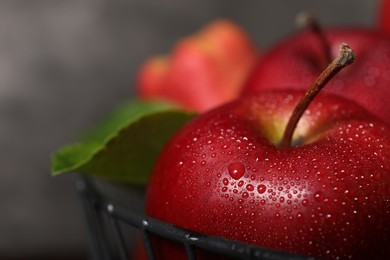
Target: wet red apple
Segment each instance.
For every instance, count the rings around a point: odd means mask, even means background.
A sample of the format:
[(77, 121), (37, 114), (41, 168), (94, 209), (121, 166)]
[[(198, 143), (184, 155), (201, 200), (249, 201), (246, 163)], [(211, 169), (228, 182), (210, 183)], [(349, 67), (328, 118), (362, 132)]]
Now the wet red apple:
[[(356, 104), (337, 96), (320, 94), (310, 103), (301, 101), (312, 93), (295, 90), (272, 90), (244, 97), (201, 115), (188, 123), (170, 140), (157, 161), (148, 187), (146, 201), (146, 213), (150, 216), (195, 231), (241, 241), (259, 246), (329, 259), (382, 259), (390, 253), (390, 130), (385, 124)], [(154, 245), (157, 259), (185, 258), (184, 251), (163, 241)], [(329, 78), (320, 76), (312, 87), (323, 86)]]

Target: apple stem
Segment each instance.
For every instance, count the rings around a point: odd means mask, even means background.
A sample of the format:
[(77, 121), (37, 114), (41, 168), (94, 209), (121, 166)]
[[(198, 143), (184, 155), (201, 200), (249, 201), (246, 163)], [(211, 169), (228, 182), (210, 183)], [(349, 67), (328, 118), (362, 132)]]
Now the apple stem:
[(318, 21), (317, 17), (311, 12), (307, 11), (306, 11), (299, 13), (296, 19), (296, 21), (299, 27), (303, 28), (307, 28), (311, 30), (314, 34), (318, 36), (319, 39), (326, 56), (325, 56), (327, 60), (327, 64), (332, 62), (332, 57), (330, 45), (326, 38), (325, 34), (322, 27)]
[(303, 114), (312, 101), (319, 93), (324, 86), (342, 69), (355, 61), (355, 55), (353, 51), (347, 44), (343, 43), (340, 47), (340, 51), (338, 57), (336, 57), (312, 84), (298, 103), (290, 117), (280, 144), (280, 146), (285, 147), (291, 146), (292, 137), (298, 123)]

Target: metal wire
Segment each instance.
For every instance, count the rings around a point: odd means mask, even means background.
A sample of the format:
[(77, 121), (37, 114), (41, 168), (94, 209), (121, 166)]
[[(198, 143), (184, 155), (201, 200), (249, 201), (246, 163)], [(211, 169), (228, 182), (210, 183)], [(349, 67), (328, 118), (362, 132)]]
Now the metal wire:
[[(139, 230), (141, 234), (148, 259), (153, 260), (155, 257), (151, 240), (151, 235), (155, 235), (184, 245), (188, 260), (196, 260), (196, 249), (200, 249), (223, 256), (239, 259), (284, 260), (316, 260), (314, 257), (301, 256), (285, 252), (266, 249), (259, 247), (236, 241), (229, 240), (224, 238), (197, 233), (177, 227), (171, 224), (163, 222), (135, 212), (115, 204), (100, 194), (90, 180), (86, 176), (82, 176), (76, 180), (76, 186), (80, 196), (85, 213), (88, 243), (91, 260), (111, 260), (114, 256), (122, 260), (129, 259), (128, 252), (119, 223), (124, 223)], [(111, 239), (108, 237), (111, 233)]]

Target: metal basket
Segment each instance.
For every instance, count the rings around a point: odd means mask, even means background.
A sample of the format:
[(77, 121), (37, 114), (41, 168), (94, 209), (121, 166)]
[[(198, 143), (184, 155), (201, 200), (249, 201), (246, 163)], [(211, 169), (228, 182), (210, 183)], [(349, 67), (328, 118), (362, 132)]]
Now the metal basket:
[(118, 259), (125, 260), (129, 259), (129, 246), (125, 240), (121, 229), (121, 225), (128, 225), (138, 230), (142, 238), (148, 259), (155, 259), (155, 256), (151, 240), (151, 235), (155, 235), (182, 244), (185, 248), (188, 259), (196, 259), (196, 250), (200, 249), (215, 254), (235, 259), (289, 260), (314, 260), (314, 257), (307, 257), (279, 251), (271, 250), (236, 241), (226, 239), (221, 237), (211, 236), (183, 229), (168, 223), (163, 222), (138, 213), (116, 204), (100, 193), (96, 186), (91, 180), (84, 176), (80, 176), (76, 181), (76, 186), (81, 198), (82, 204), (86, 217), (86, 223), (89, 254), (90, 258), (94, 260), (101, 260)]

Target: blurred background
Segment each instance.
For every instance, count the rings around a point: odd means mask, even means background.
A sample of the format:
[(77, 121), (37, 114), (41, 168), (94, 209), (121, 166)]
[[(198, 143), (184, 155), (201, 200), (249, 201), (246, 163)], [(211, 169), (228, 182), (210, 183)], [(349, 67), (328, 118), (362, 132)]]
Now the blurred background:
[(2, 0), (0, 4), (0, 165), (1, 172), (0, 183), (0, 259), (86, 259), (84, 220), (74, 185), (74, 175), (65, 175), (52, 178), (50, 174), (50, 155), (63, 145), (74, 141), (80, 132), (93, 125), (106, 115), (109, 110), (135, 95), (134, 86), (137, 69), (144, 60), (154, 55), (168, 53), (177, 39), (192, 33), (214, 19), (222, 17), (233, 20), (244, 28), (263, 51), (275, 42), (296, 30), (294, 20), (297, 13), (303, 10), (313, 10), (324, 25), (359, 26), (376, 26), (378, 2), (373, 0), (331, 0), (323, 1), (301, 0), (256, 1), (196, 0), (189, 1), (169, 0), (165, 1), (137, 0), (132, 1), (86, 0)]

